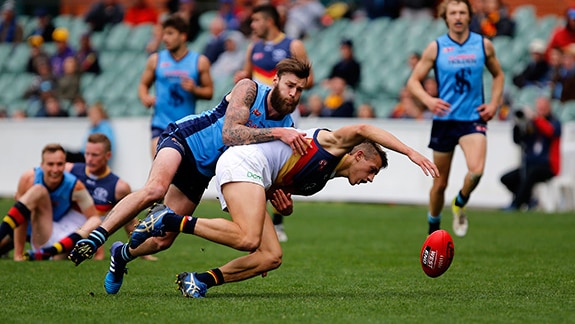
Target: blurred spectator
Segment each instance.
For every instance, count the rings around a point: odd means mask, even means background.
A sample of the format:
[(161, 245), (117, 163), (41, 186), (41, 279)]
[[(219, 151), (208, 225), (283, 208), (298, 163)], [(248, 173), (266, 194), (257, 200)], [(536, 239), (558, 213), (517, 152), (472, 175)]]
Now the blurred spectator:
[(329, 91), (324, 100), (324, 109), (322, 115), (329, 117), (354, 117), (355, 110), (352, 93), (348, 91), (345, 80), (339, 77), (335, 77), (330, 79), (328, 85)]
[(52, 21), (52, 18), (44, 7), (40, 7), (35, 10), (35, 14), (37, 23), (35, 27), (32, 30), (29, 36), (37, 35), (42, 37), (45, 42), (53, 42), (52, 35), (55, 29), (55, 27)]
[[(198, 35), (201, 31), (201, 27), (199, 21), (200, 13), (196, 9), (196, 4), (195, 0), (178, 0), (178, 9), (173, 13), (181, 16), (188, 22), (187, 41), (188, 43), (192, 43), (196, 39)], [(149, 53), (153, 53), (158, 51), (162, 42), (162, 33), (163, 35), (162, 21), (161, 21), (153, 27), (153, 34), (151, 38), (146, 47), (146, 51)]]
[(401, 4), (400, 17), (411, 20), (428, 19), (432, 19), (435, 15), (436, 0), (401, 0)]
[(307, 99), (305, 107), (305, 112), (301, 114), (304, 116), (311, 117), (326, 117), (327, 115), (328, 114), (324, 114), (324, 108), (323, 101), (322, 97), (318, 94), (311, 94)]
[(412, 52), (408, 55), (407, 62), (408, 67), (409, 65), (410, 71), (412, 71), (421, 58), (421, 54), (418, 52)]
[(210, 23), (209, 28), (210, 38), (205, 46), (203, 54), (209, 59), (212, 64), (216, 61), (221, 54), (225, 51), (226, 31), (227, 27), (225, 21), (220, 16), (215, 16)]
[(200, 13), (197, 9), (197, 4), (195, 0), (179, 0), (179, 8), (177, 12), (180, 15), (188, 22), (189, 27), (187, 35), (187, 42), (190, 43), (194, 41), (197, 37), (201, 31), (201, 27), (199, 21)]
[(522, 155), (521, 164), (518, 168), (503, 175), (500, 180), (513, 195), (513, 199), (509, 207), (505, 209), (511, 211), (520, 209), (524, 207), (532, 207), (531, 201), (533, 187), (537, 183), (546, 181), (559, 174), (560, 164), (560, 151), (561, 123), (552, 113), (550, 98), (544, 97), (538, 97), (535, 102), (536, 108), (536, 113), (526, 108), (515, 113), (515, 124), (513, 128), (513, 141), (521, 147)]
[(68, 57), (74, 57), (76, 53), (72, 49), (68, 44), (68, 29), (60, 27), (55, 29), (52, 36), (54, 41), (56, 44), (56, 52), (51, 56), (50, 62), (52, 70), (52, 74), (57, 78), (64, 74), (64, 60)]
[(89, 33), (83, 33), (80, 38), (79, 48), (75, 56), (78, 62), (80, 73), (88, 73), (101, 74), (101, 68), (99, 64), (98, 52), (92, 48), (91, 41)]
[(11, 116), (8, 115), (7, 108), (4, 106), (0, 106), (0, 119), (6, 119)]
[(87, 139), (90, 134), (97, 133), (102, 133), (106, 135), (109, 139), (111, 143), (112, 151), (116, 149), (115, 138), (113, 128), (108, 115), (102, 103), (98, 102), (90, 107), (88, 111), (88, 117), (90, 121), (90, 126), (86, 135), (84, 139), (83, 148), (86, 146)]
[(352, 41), (348, 39), (341, 40), (340, 49), (341, 60), (336, 63), (332, 68), (329, 78), (338, 77), (343, 78), (347, 84), (353, 88), (357, 88), (360, 82), (361, 74), (361, 67), (359, 62), (355, 59), (353, 49), (353, 45)]
[(498, 36), (508, 36), (513, 37), (515, 30), (515, 23), (509, 15), (507, 9), (503, 4), (501, 0), (479, 0), (478, 11), (474, 13), (470, 26), (470, 30), (483, 35), (488, 38), (492, 38)]
[(566, 10), (566, 22), (565, 26), (558, 28), (552, 32), (547, 48), (546, 53), (546, 57), (549, 61), (549, 57), (551, 49), (560, 49), (562, 50), (569, 45), (575, 43), (575, 5)]
[(128, 0), (127, 3), (127, 8), (125, 12), (124, 19), (124, 23), (134, 26), (142, 24), (158, 24), (158, 12), (153, 8), (148, 5), (145, 0)]
[(116, 146), (115, 143), (115, 138), (113, 128), (103, 104), (101, 102), (97, 102), (88, 109), (88, 117), (90, 121), (89, 127), (82, 141), (81, 147), (80, 151), (67, 150), (66, 159), (67, 162), (85, 162), (84, 153), (88, 137), (92, 134), (97, 133), (102, 133), (107, 136), (111, 143), (112, 152), (114, 152)]
[(245, 37), (250, 37), (252, 33), (251, 26), (251, 17), (256, 1), (259, 5), (259, 1), (255, 0), (240, 0), (236, 2), (236, 17), (239, 23), (238, 30), (243, 33)]
[(32, 81), (32, 82), (24, 92), (23, 97), (28, 100), (28, 108), (41, 106), (41, 104), (46, 98), (49, 95), (56, 89), (56, 80), (53, 75), (48, 61), (38, 61), (36, 66), (38, 74)]
[(225, 50), (214, 63), (211, 67), (211, 73), (214, 83), (217, 84), (232, 78), (236, 72), (242, 69), (245, 59), (245, 51), (244, 51), (246, 39), (242, 33), (238, 31), (226, 31)]
[(401, 89), (399, 97), (400, 97), (399, 101), (394, 108), (388, 118), (405, 119), (431, 119), (431, 115), (428, 111), (422, 104), (415, 100), (409, 91), (405, 87)]
[(287, 16), (284, 29), (287, 36), (296, 39), (302, 39), (314, 33), (323, 28), (322, 19), (325, 12), (325, 7), (319, 0), (295, 0), (288, 9)]
[(71, 107), (70, 108), (71, 112), (71, 116), (76, 117), (87, 117), (88, 115), (88, 106), (85, 100), (82, 96), (76, 96), (72, 101)]
[(535, 39), (529, 44), (530, 60), (525, 68), (518, 74), (513, 77), (513, 84), (520, 88), (531, 85), (539, 87), (546, 87), (549, 80), (549, 65), (545, 58), (545, 43), (539, 39)]
[(358, 108), (357, 113), (357, 117), (359, 118), (363, 118), (367, 119), (376, 118), (375, 110), (373, 106), (371, 104), (367, 103), (362, 103)]
[(42, 106), (38, 112), (37, 111), (36, 117), (69, 117), (68, 112), (62, 109), (60, 101), (54, 96), (50, 93), (45, 99)]
[(17, 109), (13, 111), (11, 116), (9, 116), (13, 119), (18, 120), (26, 119), (28, 116), (25, 110), (23, 109)]
[(554, 94), (560, 93), (559, 98), (558, 98), (561, 102), (565, 102), (571, 100), (575, 100), (575, 42), (564, 49), (562, 59), (562, 64), (558, 74), (554, 80), (552, 80), (554, 89)]
[(561, 95), (561, 91), (562, 89), (560, 84), (556, 84), (556, 80), (558, 80), (560, 76), (562, 69), (563, 57), (563, 53), (561, 49), (557, 48), (552, 48), (549, 52), (549, 84), (551, 96), (552, 99), (559, 99)]
[(75, 57), (67, 57), (64, 61), (64, 74), (57, 78), (57, 85), (55, 95), (60, 101), (65, 100), (70, 102), (76, 97), (81, 95), (80, 90), (80, 79), (81, 75), (78, 69), (78, 64)]
[(364, 11), (369, 19), (374, 19), (382, 17), (387, 17), (393, 19), (398, 18), (400, 10), (400, 0), (362, 0), (361, 3)]
[(38, 74), (37, 66), (39, 61), (49, 63), (50, 59), (49, 55), (44, 51), (43, 46), (43, 40), (42, 36), (38, 35), (33, 35), (28, 38), (28, 43), (30, 47), (30, 56), (27, 63), (26, 72), (36, 74)]
[(23, 29), (21, 25), (17, 21), (17, 19), (14, 6), (15, 6), (14, 1), (8, 0), (2, 6), (2, 19), (0, 22), (0, 43), (20, 43), (23, 39)]
[(228, 29), (235, 30), (239, 30), (240, 24), (234, 5), (234, 0), (218, 0), (218, 14), (226, 23)]
[(118, 3), (117, 0), (101, 0), (93, 3), (86, 15), (84, 20), (90, 27), (90, 31), (94, 32), (98, 32), (102, 31), (106, 25), (113, 25), (122, 22), (124, 15), (124, 10), (121, 4)]

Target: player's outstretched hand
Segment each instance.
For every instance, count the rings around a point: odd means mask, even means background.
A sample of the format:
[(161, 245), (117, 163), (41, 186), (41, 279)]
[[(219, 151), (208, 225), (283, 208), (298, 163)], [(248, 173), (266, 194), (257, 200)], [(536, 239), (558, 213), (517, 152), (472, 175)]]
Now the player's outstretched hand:
[(305, 138), (305, 135), (306, 134), (294, 129), (284, 128), (280, 137), (281, 141), (287, 144), (292, 148), (293, 152), (301, 155), (305, 155), (307, 153), (308, 143)]
[(435, 178), (439, 177), (439, 172), (436, 165), (431, 161), (427, 158), (418, 152), (416, 151), (412, 151), (408, 156), (411, 161), (416, 164), (420, 166), (426, 176), (427, 176), (431, 175), (434, 179)]

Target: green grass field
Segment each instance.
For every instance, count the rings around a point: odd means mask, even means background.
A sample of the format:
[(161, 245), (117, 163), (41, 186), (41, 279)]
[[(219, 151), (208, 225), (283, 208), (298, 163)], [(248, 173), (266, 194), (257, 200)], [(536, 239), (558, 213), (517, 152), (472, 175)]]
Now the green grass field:
[[(131, 263), (121, 291), (116, 296), (108, 296), (102, 287), (109, 261), (88, 261), (75, 268), (70, 261), (59, 261), (28, 263), (0, 259), (0, 302), (0, 323), (311, 323), (575, 323), (575, 273), (573, 248), (575, 229), (574, 214), (506, 213), (491, 210), (469, 209), (470, 230), (466, 238), (454, 237), (455, 257), (450, 269), (442, 277), (431, 279), (424, 274), (419, 263), (419, 252), (426, 235), (425, 208), (421, 206), (403, 206), (364, 204), (296, 202), (294, 215), (285, 221), (290, 241), (284, 244), (284, 264), (265, 278), (257, 278), (212, 288), (205, 299), (186, 299), (175, 288), (175, 274), (184, 271), (202, 271), (219, 266), (242, 253), (190, 236), (180, 236), (172, 248), (159, 254), (156, 262), (137, 260)], [(199, 207), (197, 216), (225, 216), (216, 201), (205, 201)], [(124, 232), (118, 232), (108, 241), (107, 246), (116, 240), (127, 240)], [(11, 200), (0, 200), (0, 212), (5, 213), (11, 204)], [(451, 232), (451, 216), (445, 216), (444, 227)]]

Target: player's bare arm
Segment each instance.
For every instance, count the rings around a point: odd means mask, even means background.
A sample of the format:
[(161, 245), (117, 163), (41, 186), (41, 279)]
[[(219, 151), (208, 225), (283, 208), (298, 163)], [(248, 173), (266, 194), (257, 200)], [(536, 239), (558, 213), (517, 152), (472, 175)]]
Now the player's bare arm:
[(94, 202), (92, 197), (84, 185), (81, 181), (77, 181), (72, 194), (72, 201), (76, 203), (80, 209), (82, 214), (87, 218), (98, 215), (97, 211), (95, 207)]
[(131, 188), (129, 184), (125, 181), (121, 179), (119, 179), (116, 185), (115, 191), (115, 195), (116, 201), (119, 201), (131, 193)]
[(303, 155), (307, 144), (302, 133), (294, 129), (280, 128), (252, 128), (245, 126), (249, 118), (250, 108), (256, 98), (257, 92), (257, 88), (256, 83), (248, 79), (244, 79), (236, 84), (229, 96), (230, 99), (226, 114), (222, 131), (223, 140), (224, 144), (228, 146), (249, 144), (272, 141), (278, 139), (289, 145), (299, 153)]
[[(292, 56), (293, 57), (301, 61), (305, 62), (309, 61), (306, 50), (304, 44), (301, 40), (295, 39), (297, 40), (292, 40), (291, 44), (290, 45), (290, 49)], [(314, 79), (313, 70), (310, 70), (310, 73), (307, 79), (306, 86), (305, 88), (308, 89), (312, 88), (314, 84)]]
[(150, 55), (146, 63), (146, 66), (141, 76), (140, 82), (138, 86), (138, 95), (143, 105), (147, 108), (152, 107), (155, 103), (155, 97), (149, 94), (149, 90), (155, 80), (155, 70), (157, 63), (159, 54), (155, 53)]
[(207, 57), (201, 54), (198, 60), (199, 84), (196, 84), (193, 79), (189, 78), (184, 78), (181, 84), (183, 89), (195, 95), (199, 99), (204, 99), (208, 100), (212, 98), (214, 90), (213, 81), (211, 77), (210, 70), (211, 65)]
[(404, 143), (392, 134), (384, 130), (368, 124), (360, 124), (356, 125), (346, 126), (334, 131), (330, 136), (329, 132), (321, 132), (318, 137), (322, 146), (325, 139), (330, 144), (328, 147), (324, 146), (330, 153), (340, 155), (347, 153), (356, 145), (362, 142), (366, 139), (370, 140), (379, 144), (386, 148), (405, 155), (414, 163), (420, 166), (425, 175), (430, 175), (437, 178), (439, 172), (435, 164), (421, 154)]
[(407, 87), (411, 94), (427, 106), (433, 114), (441, 116), (449, 112), (450, 108), (450, 104), (439, 98), (435, 98), (429, 95), (422, 86), (422, 82), (426, 77), (434, 65), (437, 57), (437, 43), (434, 41), (428, 45), (422, 54), (421, 60), (417, 63), (407, 83)]
[(502, 104), (504, 83), (504, 73), (496, 56), (493, 44), (490, 40), (485, 38), (483, 41), (485, 50), (486, 60), (486, 66), (493, 78), (492, 87), (492, 93), (490, 102), (482, 105), (478, 108), (481, 118), (486, 121), (491, 120), (495, 115), (498, 107)]
[(250, 43), (246, 51), (246, 57), (244, 65), (242, 69), (238, 71), (234, 74), (234, 82), (236, 83), (241, 80), (245, 78), (251, 78), (252, 74), (251, 73), (253, 66), (252, 68), (251, 56), (253, 47), (253, 43)]

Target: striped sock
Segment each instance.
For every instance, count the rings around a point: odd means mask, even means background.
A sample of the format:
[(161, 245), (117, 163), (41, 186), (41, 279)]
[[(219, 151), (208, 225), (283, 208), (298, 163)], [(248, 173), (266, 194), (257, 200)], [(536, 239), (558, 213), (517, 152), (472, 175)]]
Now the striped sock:
[(106, 241), (109, 235), (107, 231), (103, 228), (100, 226), (94, 230), (89, 234), (88, 239), (89, 239), (96, 245), (96, 249), (103, 245)]
[(13, 232), (15, 228), (26, 221), (30, 219), (31, 212), (24, 204), (18, 201), (10, 209), (0, 225), (0, 241), (7, 235), (13, 236)]
[(196, 278), (207, 285), (207, 288), (214, 286), (220, 285), (224, 283), (224, 280), (222, 272), (217, 268), (202, 273), (196, 274)]
[(75, 243), (81, 239), (82, 239), (81, 235), (77, 233), (74, 232), (68, 236), (55, 243), (55, 244), (48, 248), (43, 249), (43, 252), (52, 256), (62, 253), (70, 251), (74, 247)]

